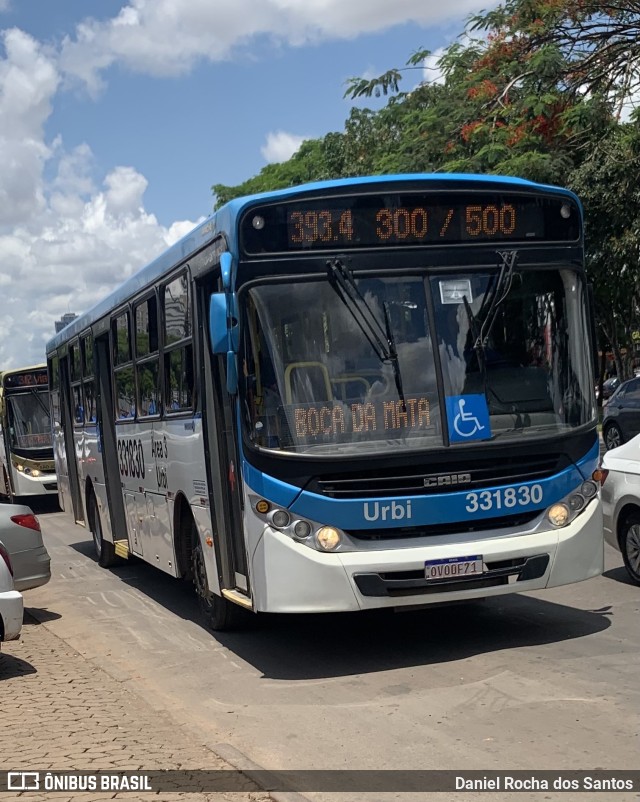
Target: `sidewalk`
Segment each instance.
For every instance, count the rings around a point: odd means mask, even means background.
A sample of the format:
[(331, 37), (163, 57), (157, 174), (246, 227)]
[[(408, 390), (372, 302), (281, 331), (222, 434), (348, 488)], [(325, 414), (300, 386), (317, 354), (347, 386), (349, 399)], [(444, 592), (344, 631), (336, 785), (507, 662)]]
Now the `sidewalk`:
[[(86, 659), (30, 616), (27, 610), (21, 640), (3, 643), (0, 655), (0, 680), (2, 691), (0, 727), (0, 752), (3, 770), (88, 770), (92, 771), (174, 769), (234, 769), (231, 765), (202, 745), (161, 710), (155, 710), (96, 665)], [(0, 799), (36, 802), (53, 799), (57, 802), (99, 802), (104, 799), (198, 802), (269, 802), (270, 796), (259, 789), (247, 778), (239, 776), (237, 793), (172, 793), (56, 792), (0, 793)]]

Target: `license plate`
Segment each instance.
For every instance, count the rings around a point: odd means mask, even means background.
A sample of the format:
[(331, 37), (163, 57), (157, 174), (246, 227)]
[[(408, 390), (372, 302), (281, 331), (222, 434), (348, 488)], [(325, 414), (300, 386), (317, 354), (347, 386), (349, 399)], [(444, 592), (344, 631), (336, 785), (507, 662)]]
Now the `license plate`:
[(425, 561), (425, 580), (439, 580), (461, 578), (481, 574), (483, 573), (483, 559), (482, 555), (457, 557), (439, 560)]

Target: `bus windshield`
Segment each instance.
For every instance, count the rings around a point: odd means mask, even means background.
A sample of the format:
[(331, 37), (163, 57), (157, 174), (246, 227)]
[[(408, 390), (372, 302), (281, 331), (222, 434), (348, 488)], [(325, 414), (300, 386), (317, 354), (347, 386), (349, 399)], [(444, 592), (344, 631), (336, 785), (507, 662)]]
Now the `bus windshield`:
[(438, 389), (438, 371), (444, 396), (484, 395), (491, 424), (487, 439), (564, 432), (593, 420), (590, 390), (584, 289), (580, 276), (571, 269), (512, 269), (507, 285), (497, 268), (448, 274), (346, 278), (341, 288), (328, 277), (289, 284), (271, 282), (252, 286), (244, 296), (247, 323), (242, 351), (245, 419), (250, 439), (257, 447), (301, 454), (333, 455), (432, 449), (445, 445), (447, 424)]
[(12, 450), (20, 452), (45, 448), (52, 446), (52, 439), (49, 409), (47, 405), (48, 395), (46, 391), (33, 389), (28, 391), (7, 395), (8, 420), (11, 446)]

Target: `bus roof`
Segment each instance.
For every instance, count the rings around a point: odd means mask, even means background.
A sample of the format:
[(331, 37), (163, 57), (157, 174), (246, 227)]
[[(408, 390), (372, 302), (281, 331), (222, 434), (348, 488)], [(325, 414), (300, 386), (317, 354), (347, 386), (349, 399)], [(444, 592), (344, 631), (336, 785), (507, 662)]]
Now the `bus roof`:
[[(229, 234), (235, 231), (236, 222), (248, 206), (310, 193), (351, 187), (372, 188), (375, 184), (406, 183), (423, 181), (438, 185), (483, 185), (488, 188), (521, 189), (562, 194), (572, 198), (582, 208), (579, 199), (570, 191), (557, 186), (540, 184), (521, 178), (506, 176), (448, 173), (404, 174), (357, 177), (313, 182), (275, 191), (245, 196), (232, 200), (213, 213), (182, 238), (137, 272), (97, 304), (72, 322), (49, 341), (46, 348), (47, 355), (54, 351), (62, 344), (80, 334), (114, 309), (124, 304), (132, 297), (152, 285), (165, 274), (204, 248), (222, 232)], [(237, 257), (237, 244), (231, 235), (229, 246), (233, 256)]]
[(11, 368), (3, 370), (0, 370), (0, 382), (4, 376), (9, 375), (14, 375), (37, 370), (42, 370), (47, 368), (47, 364), (38, 364), (34, 365), (16, 368)]

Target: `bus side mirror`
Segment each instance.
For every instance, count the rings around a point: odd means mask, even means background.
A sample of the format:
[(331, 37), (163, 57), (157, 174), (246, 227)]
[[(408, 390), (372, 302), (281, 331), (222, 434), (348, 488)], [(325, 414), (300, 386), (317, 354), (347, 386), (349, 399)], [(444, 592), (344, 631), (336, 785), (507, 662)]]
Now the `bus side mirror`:
[(232, 293), (214, 293), (210, 296), (209, 325), (211, 346), (213, 353), (224, 353), (230, 350), (237, 351), (239, 339), (236, 296)]
[(231, 280), (232, 258), (230, 252), (225, 252), (221, 254), (220, 259), (221, 277), (224, 290), (228, 292), (231, 286)]
[(589, 283), (587, 286), (587, 292), (589, 319), (589, 331), (591, 343), (592, 361), (594, 372), (594, 378), (598, 378), (600, 370), (598, 348), (598, 340), (595, 316), (595, 297), (593, 284)]
[(237, 365), (236, 354), (230, 350), (227, 354), (227, 375), (226, 380), (227, 392), (231, 395), (235, 395), (237, 392), (238, 382)]
[(227, 390), (231, 395), (235, 395), (237, 391), (238, 379), (236, 353), (238, 346), (238, 325), (236, 296), (232, 293), (220, 292), (210, 295), (209, 324), (211, 349), (214, 354), (227, 354)]
[(210, 326), (210, 339), (212, 352), (217, 354), (226, 353), (228, 349), (227, 306), (227, 300), (224, 293), (213, 293), (210, 298), (209, 320)]

